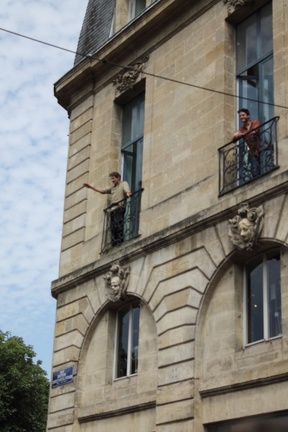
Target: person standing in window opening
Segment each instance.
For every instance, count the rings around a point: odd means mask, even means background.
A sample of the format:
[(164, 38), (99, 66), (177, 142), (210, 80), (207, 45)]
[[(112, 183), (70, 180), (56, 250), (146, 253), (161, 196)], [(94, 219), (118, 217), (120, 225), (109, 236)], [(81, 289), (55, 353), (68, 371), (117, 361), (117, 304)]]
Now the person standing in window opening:
[(111, 194), (110, 219), (111, 223), (110, 225), (111, 229), (112, 245), (115, 246), (123, 242), (124, 238), (124, 218), (125, 212), (126, 198), (130, 197), (131, 193), (129, 184), (125, 181), (121, 182), (121, 175), (117, 172), (111, 172), (109, 176), (113, 185), (111, 187), (103, 188), (94, 187), (94, 186), (88, 183), (84, 183), (83, 186), (91, 189), (99, 193), (104, 194)]
[(245, 108), (238, 109), (239, 118), (242, 123), (242, 127), (241, 127), (234, 133), (233, 137), (233, 141), (235, 142), (243, 137), (248, 147), (248, 163), (251, 164), (253, 178), (254, 177), (258, 176), (260, 173), (260, 165), (261, 167), (260, 154), (261, 150), (260, 145), (260, 129), (259, 131), (260, 124), (260, 120), (251, 120), (249, 110)]

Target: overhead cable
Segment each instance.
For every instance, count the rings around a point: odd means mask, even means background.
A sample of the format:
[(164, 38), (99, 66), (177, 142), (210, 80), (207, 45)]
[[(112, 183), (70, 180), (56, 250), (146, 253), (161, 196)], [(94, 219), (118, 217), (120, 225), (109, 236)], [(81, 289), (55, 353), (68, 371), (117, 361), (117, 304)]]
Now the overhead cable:
[[(179, 80), (148, 72), (143, 69), (142, 73), (148, 76), (172, 82), (176, 84), (183, 85), (213, 93), (244, 100), (258, 103), (270, 106), (284, 109), (288, 109), (288, 107), (281, 105), (263, 101), (256, 99), (245, 97), (241, 97), (234, 94), (202, 86)], [(50, 43), (19, 33), (6, 29), (0, 27), (0, 31), (6, 32), (16, 36), (30, 40), (34, 42), (48, 46), (80, 56), (87, 59), (92, 59), (102, 63), (103, 64), (107, 64), (126, 70), (135, 70), (133, 66), (122, 65), (111, 61), (104, 58), (100, 58), (93, 54), (86, 54), (76, 51), (72, 50)]]

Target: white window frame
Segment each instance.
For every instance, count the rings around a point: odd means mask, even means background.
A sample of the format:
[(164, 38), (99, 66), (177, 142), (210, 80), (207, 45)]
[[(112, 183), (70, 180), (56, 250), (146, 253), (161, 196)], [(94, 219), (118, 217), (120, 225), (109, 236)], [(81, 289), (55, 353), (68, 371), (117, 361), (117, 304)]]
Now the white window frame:
[[(269, 334), (269, 314), (268, 285), (268, 278), (267, 253), (262, 255), (263, 273), (263, 338), (252, 342), (248, 342), (248, 296), (247, 292), (248, 290), (246, 265), (244, 266), (243, 275), (243, 319), (243, 345), (246, 346), (254, 345), (265, 341), (280, 338), (282, 337), (282, 333), (278, 335), (270, 337)], [(281, 272), (281, 265), (280, 270)]]
[[(135, 306), (135, 302), (131, 302), (129, 306), (129, 315), (128, 336), (127, 359), (127, 371), (126, 375), (120, 376), (118, 377), (117, 375), (119, 351), (119, 312), (123, 309), (119, 309), (116, 314), (115, 332), (114, 347), (115, 345), (114, 354), (114, 361), (113, 376), (113, 380), (117, 380), (136, 375), (138, 374), (138, 371), (134, 373), (131, 373), (132, 365), (132, 356), (131, 354), (132, 350), (133, 328), (133, 306)], [(138, 348), (139, 346), (140, 321), (140, 317), (139, 315), (138, 334)], [(139, 310), (140, 314), (140, 304), (138, 304)]]

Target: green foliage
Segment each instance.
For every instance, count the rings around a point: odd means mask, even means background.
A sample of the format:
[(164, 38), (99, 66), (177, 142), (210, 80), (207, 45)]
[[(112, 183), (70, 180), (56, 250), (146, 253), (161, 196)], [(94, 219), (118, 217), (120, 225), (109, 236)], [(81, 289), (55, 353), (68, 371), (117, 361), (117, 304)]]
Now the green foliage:
[(41, 367), (41, 361), (33, 362), (35, 355), (33, 347), (25, 345), (22, 338), (10, 335), (10, 333), (4, 333), (0, 330), (0, 432), (45, 432), (48, 406), (49, 381), (46, 377), (46, 373)]

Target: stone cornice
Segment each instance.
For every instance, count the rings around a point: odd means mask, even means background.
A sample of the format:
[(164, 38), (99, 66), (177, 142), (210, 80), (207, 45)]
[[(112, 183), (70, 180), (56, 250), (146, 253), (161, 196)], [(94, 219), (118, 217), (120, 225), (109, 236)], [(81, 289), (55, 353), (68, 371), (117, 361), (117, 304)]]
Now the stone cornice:
[(199, 392), (201, 397), (204, 398), (213, 397), (229, 393), (240, 391), (248, 390), (257, 387), (261, 387), (277, 383), (284, 382), (288, 381), (288, 373), (282, 373), (284, 374), (275, 375), (256, 379), (244, 382), (235, 383), (230, 385), (223, 386), (214, 388), (200, 390)]
[[(138, 59), (135, 55), (135, 50), (131, 55), (131, 46), (137, 47), (137, 52), (141, 58), (146, 55), (162, 44), (176, 32), (204, 13), (221, 0), (195, 0), (191, 6), (191, 0), (167, 0), (154, 3), (142, 14), (134, 20), (129, 23), (109, 40), (106, 44), (90, 57), (85, 59), (71, 70), (55, 83), (54, 88), (54, 93), (60, 105), (69, 111), (73, 96), (84, 87), (93, 81), (96, 88), (100, 88), (108, 82), (113, 81), (119, 72), (118, 64), (130, 65), (128, 64)], [(158, 30), (160, 26), (162, 29), (161, 37)], [(105, 59), (100, 62), (99, 59)]]
[(149, 401), (149, 402), (117, 409), (104, 412), (91, 414), (87, 415), (81, 415), (81, 410), (78, 419), (79, 423), (84, 423), (114, 417), (138, 412), (149, 409), (152, 409), (156, 407), (156, 401)]

